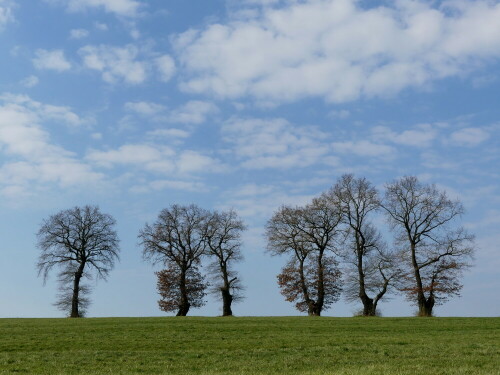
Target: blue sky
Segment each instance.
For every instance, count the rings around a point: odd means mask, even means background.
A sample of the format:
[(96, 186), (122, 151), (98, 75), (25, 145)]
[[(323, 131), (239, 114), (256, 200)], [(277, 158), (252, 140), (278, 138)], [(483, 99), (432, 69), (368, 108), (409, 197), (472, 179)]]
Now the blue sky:
[[(145, 222), (154, 220), (160, 209), (175, 203), (195, 203), (206, 208), (236, 208), (249, 227), (244, 238), (245, 261), (239, 267), (246, 289), (246, 300), (233, 308), (236, 315), (293, 315), (297, 311), (279, 295), (275, 277), (286, 260), (266, 255), (262, 226), (280, 204), (302, 204), (330, 187), (344, 172), (366, 177), (379, 187), (403, 175), (416, 175), (424, 182), (434, 183), (464, 203), (467, 211), (461, 222), (478, 237), (475, 267), (465, 274), (463, 295), (436, 309), (437, 315), (496, 316), (500, 313), (500, 301), (491, 298), (500, 287), (498, 244), (500, 240), (500, 1), (445, 1), (263, 0), (172, 1), (108, 0), (0, 0), (0, 253), (0, 317), (38, 317), (63, 316), (53, 305), (56, 292), (55, 276), (44, 287), (35, 270), (36, 257), (35, 234), (44, 217), (74, 205), (97, 204), (117, 219), (121, 246), (121, 260), (107, 281), (96, 284), (89, 316), (140, 316), (163, 315), (158, 309), (153, 268), (142, 261), (136, 235)], [(412, 315), (414, 307), (398, 296), (380, 306), (384, 315)], [(359, 307), (340, 300), (325, 314), (348, 317)], [(191, 313), (199, 315), (219, 315), (219, 303), (209, 298), (207, 306)], [(384, 220), (378, 222), (391, 241)]]

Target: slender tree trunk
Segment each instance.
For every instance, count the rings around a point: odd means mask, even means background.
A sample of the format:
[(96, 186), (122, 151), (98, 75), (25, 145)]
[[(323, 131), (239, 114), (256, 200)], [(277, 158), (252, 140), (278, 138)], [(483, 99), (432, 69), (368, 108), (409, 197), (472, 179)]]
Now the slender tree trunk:
[(187, 315), (190, 308), (190, 305), (187, 292), (186, 283), (186, 270), (182, 270), (181, 272), (180, 283), (181, 301), (180, 299), (179, 309), (176, 315), (177, 316), (185, 316)]
[(79, 285), (82, 277), (83, 275), (84, 263), (81, 263), (78, 269), (75, 273), (75, 276), (73, 286), (73, 292), (72, 299), (71, 312), (70, 317), (73, 318), (80, 318), (79, 305), (79, 293), (80, 289)]
[(357, 266), (359, 282), (359, 293), (358, 295), (363, 305), (363, 316), (376, 316), (376, 304), (374, 304), (374, 299), (369, 297), (366, 292), (365, 277), (363, 266), (363, 253), (365, 245), (364, 238), (359, 234), (358, 230), (361, 226), (360, 222), (355, 226), (351, 227), (356, 231), (355, 237), (356, 241), (356, 246)]
[(411, 247), (412, 263), (414, 270), (414, 274), (416, 283), (417, 291), (417, 302), (419, 310), (418, 316), (427, 317), (432, 316), (432, 309), (434, 305), (434, 302), (432, 298), (432, 303), (428, 303), (423, 290), (423, 286), (420, 273), (420, 269), (416, 257), (416, 244), (413, 242), (411, 242)]
[(229, 277), (227, 271), (227, 265), (221, 262), (220, 266), (222, 271), (224, 284), (221, 290), (223, 305), (223, 310), (222, 315), (225, 316), (233, 316), (231, 306), (233, 299), (233, 297), (230, 292), (231, 280), (230, 282)]
[(299, 272), (301, 287), (304, 299), (308, 307), (308, 315), (311, 316), (315, 315), (315, 307), (313, 301), (309, 298), (309, 294), (304, 274), (304, 260), (306, 259), (300, 259), (299, 262)]
[(383, 276), (385, 281), (382, 289), (376, 296), (373, 300), (373, 315), (371, 316), (376, 316), (377, 310), (377, 306), (379, 301), (380, 301), (387, 291), (388, 286), (390, 281), (391, 280), (384, 277), (386, 276)]
[(322, 250), (318, 256), (318, 269), (317, 302), (313, 303), (314, 307), (312, 312), (313, 312), (312, 316), (321, 316), (322, 308), (323, 310), (325, 292), (324, 287), (324, 269), (322, 261), (323, 254), (324, 250)]

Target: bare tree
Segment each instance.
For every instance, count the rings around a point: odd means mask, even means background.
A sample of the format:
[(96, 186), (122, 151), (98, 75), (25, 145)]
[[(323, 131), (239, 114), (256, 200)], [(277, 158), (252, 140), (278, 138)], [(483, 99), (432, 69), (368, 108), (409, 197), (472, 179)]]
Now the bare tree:
[(139, 238), (143, 248), (143, 257), (155, 264), (161, 264), (176, 268), (178, 283), (176, 287), (179, 291), (178, 309), (177, 316), (186, 316), (191, 306), (190, 299), (190, 290), (187, 283), (190, 269), (199, 265), (206, 248), (206, 240), (204, 231), (209, 214), (206, 210), (194, 205), (182, 206), (173, 204), (170, 208), (162, 210), (157, 219), (152, 225), (146, 224), (139, 234)]
[[(312, 203), (304, 207), (293, 208), (284, 206), (279, 209), (267, 223), (266, 233), (268, 241), (268, 249), (273, 255), (286, 254), (292, 255), (292, 259), (282, 271), (282, 274), (278, 277), (282, 293), (288, 301), (298, 301), (297, 307), (307, 305), (308, 314), (319, 316), (325, 306), (325, 300), (332, 289), (325, 289), (325, 273), (334, 270), (325, 266), (326, 253), (335, 249), (335, 243), (340, 231), (341, 214), (337, 207), (331, 205), (325, 198), (314, 198)], [(296, 275), (291, 278), (298, 281), (299, 294), (291, 293), (285, 282), (280, 277), (287, 274)], [(314, 281), (310, 280), (314, 274)]]
[[(170, 264), (168, 268), (155, 273), (158, 278), (157, 287), (161, 298), (158, 302), (160, 309), (167, 312), (174, 312), (180, 309), (179, 303), (182, 299), (180, 285), (181, 273), (175, 264)], [(196, 266), (192, 266), (185, 272), (185, 286), (187, 293), (188, 302), (191, 307), (197, 308), (202, 307), (205, 303), (204, 299), (205, 295), (205, 291), (207, 286), (202, 276)]]
[(83, 206), (61, 211), (43, 222), (37, 234), (38, 246), (41, 251), (37, 265), (39, 276), (43, 274), (44, 284), (50, 271), (55, 267), (59, 268), (58, 280), (60, 284), (60, 291), (56, 305), (60, 310), (69, 311), (69, 317), (82, 317), (90, 301), (86, 296), (90, 291), (88, 286), (82, 285), (81, 280), (95, 278), (106, 279), (118, 257), (119, 250), (114, 218), (110, 215), (101, 213), (97, 206)]
[(420, 183), (416, 177), (408, 176), (387, 185), (383, 206), (387, 214), (388, 219), (393, 229), (397, 233), (396, 242), (405, 252), (404, 260), (408, 270), (405, 278), (407, 286), (401, 287), (408, 297), (417, 303), (419, 311), (419, 316), (432, 316), (433, 308), (436, 303), (441, 303), (453, 295), (458, 295), (461, 289), (460, 278), (464, 269), (470, 266), (474, 250), (474, 237), (466, 232), (463, 228), (454, 226), (455, 221), (464, 213), (463, 205), (458, 201), (450, 200), (444, 191), (438, 190), (435, 185), (427, 185)]
[(346, 296), (349, 301), (362, 300), (364, 316), (375, 316), (378, 303), (386, 294), (397, 275), (396, 267), (394, 267), (393, 255), (388, 252), (386, 246), (378, 232), (369, 220), (371, 215), (380, 209), (380, 200), (377, 191), (366, 178), (355, 178), (351, 173), (342, 176), (333, 188), (324, 195), (333, 205), (339, 204), (343, 217), (343, 221), (348, 225), (348, 238), (345, 249), (344, 258), (351, 267), (348, 267), (346, 281)]
[(212, 261), (209, 267), (213, 282), (212, 293), (221, 298), (223, 303), (222, 316), (232, 316), (232, 311), (231, 306), (233, 302), (241, 300), (242, 298), (241, 292), (243, 288), (236, 272), (233, 267), (235, 262), (241, 261), (243, 258), (241, 252), (241, 234), (247, 228), (234, 210), (223, 212), (212, 212), (206, 223), (205, 235), (207, 248), (206, 253)]

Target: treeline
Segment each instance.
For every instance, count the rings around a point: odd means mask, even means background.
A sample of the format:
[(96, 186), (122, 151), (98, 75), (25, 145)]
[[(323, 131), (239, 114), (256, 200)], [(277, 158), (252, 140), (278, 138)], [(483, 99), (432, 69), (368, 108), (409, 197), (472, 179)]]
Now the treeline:
[[(361, 302), (363, 316), (378, 315), (378, 304), (390, 294), (402, 293), (418, 307), (418, 316), (432, 316), (433, 307), (460, 293), (462, 272), (470, 266), (474, 250), (474, 237), (456, 222), (465, 210), (460, 202), (451, 199), (434, 185), (420, 183), (416, 177), (405, 177), (387, 184), (383, 196), (368, 180), (348, 174), (341, 177), (333, 187), (303, 206), (280, 206), (266, 224), (267, 251), (272, 255), (286, 256), (287, 261), (277, 278), (282, 295), (300, 311), (317, 317), (343, 295), (349, 302)], [(235, 211), (206, 210), (195, 205), (173, 205), (162, 210), (154, 223), (145, 225), (138, 235), (144, 259), (154, 264), (162, 265), (164, 269), (156, 273), (160, 310), (186, 316), (190, 309), (203, 306), (206, 293), (212, 293), (222, 301), (222, 316), (232, 316), (232, 304), (241, 299), (243, 288), (234, 266), (242, 260), (242, 234), (247, 228)], [(58, 268), (59, 294), (55, 305), (71, 317), (83, 317), (89, 304), (90, 287), (83, 281), (96, 278), (106, 279), (119, 255), (119, 244), (113, 216), (102, 213), (95, 205), (61, 211), (44, 221), (38, 232), (38, 246), (41, 251), (37, 266), (45, 281), (52, 268)], [(394, 235), (390, 244), (385, 241), (379, 228), (382, 215), (386, 218)]]

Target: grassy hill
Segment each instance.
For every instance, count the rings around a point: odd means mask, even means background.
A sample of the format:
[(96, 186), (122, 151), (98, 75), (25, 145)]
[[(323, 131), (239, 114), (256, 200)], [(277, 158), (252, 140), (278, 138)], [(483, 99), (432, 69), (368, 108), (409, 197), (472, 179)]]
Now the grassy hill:
[(185, 318), (108, 318), (86, 319), (0, 319), (0, 373), (63, 374), (203, 374), (385, 374), (500, 374), (500, 318), (310, 318), (306, 317), (212, 318), (189, 317)]

